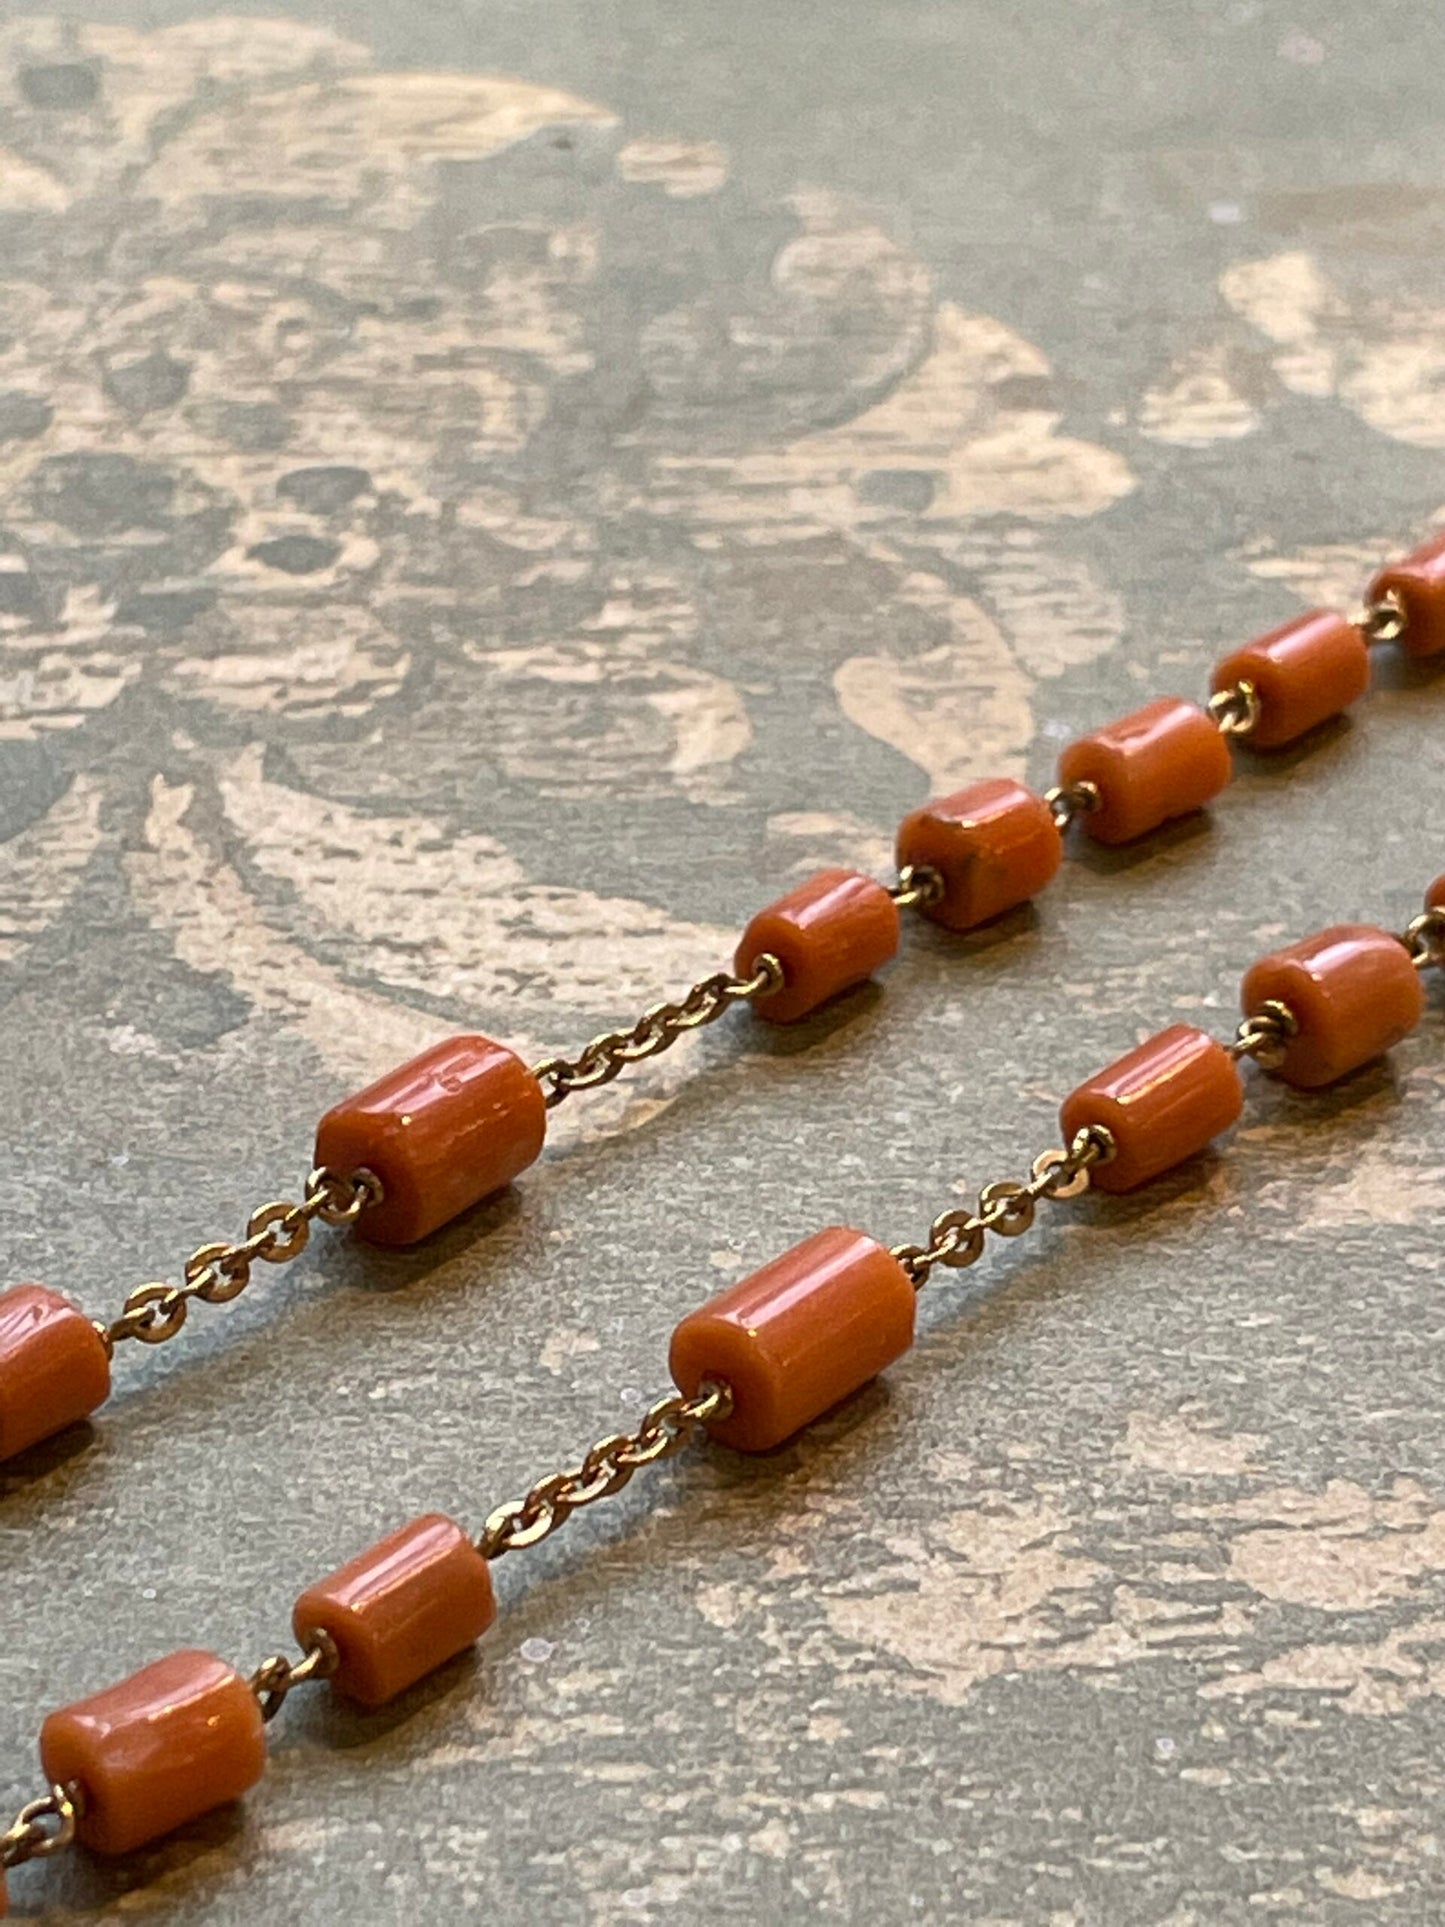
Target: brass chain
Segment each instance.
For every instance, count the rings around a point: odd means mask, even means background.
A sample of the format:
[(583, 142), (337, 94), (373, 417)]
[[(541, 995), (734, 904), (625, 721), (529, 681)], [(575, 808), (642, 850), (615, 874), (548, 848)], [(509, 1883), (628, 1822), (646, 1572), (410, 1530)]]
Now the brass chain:
[(247, 1288), (255, 1261), (280, 1264), (297, 1257), (308, 1243), (312, 1221), (317, 1219), (334, 1226), (351, 1225), (364, 1208), (382, 1201), (382, 1186), (374, 1174), (363, 1170), (344, 1176), (319, 1166), (309, 1173), (302, 1202), (275, 1200), (258, 1207), (249, 1217), (245, 1239), (232, 1243), (216, 1242), (200, 1246), (185, 1263), (183, 1284), (147, 1283), (134, 1288), (126, 1298), (121, 1314), (109, 1325), (97, 1322), (96, 1328), (109, 1349), (127, 1338), (155, 1346), (174, 1337), (185, 1323), (193, 1299), (216, 1305), (231, 1301)]
[(1097, 785), (1087, 779), (1068, 785), (1055, 786), (1045, 791), (1044, 800), (1059, 831), (1064, 833), (1074, 821), (1097, 810), (1101, 806), (1102, 798)]
[(1005, 1238), (1020, 1235), (1031, 1228), (1039, 1200), (1062, 1202), (1078, 1197), (1089, 1185), (1091, 1167), (1108, 1161), (1116, 1154), (1113, 1139), (1105, 1129), (1095, 1125), (1080, 1129), (1067, 1149), (1048, 1149), (1034, 1159), (1027, 1182), (995, 1181), (981, 1190), (976, 1211), (961, 1207), (941, 1213), (931, 1224), (927, 1244), (904, 1244), (891, 1249), (917, 1289), (923, 1288), (936, 1264), (959, 1268), (974, 1264), (982, 1254), (988, 1231)]
[(1416, 968), (1420, 970), (1433, 967), (1445, 969), (1445, 907), (1432, 907), (1413, 919), (1399, 939), (1409, 952)]
[(12, 1824), (0, 1837), (0, 1871), (9, 1871), (31, 1860), (49, 1857), (69, 1847), (74, 1842), (79, 1814), (76, 1801), (65, 1787), (53, 1784), (48, 1793), (24, 1805)]
[(1207, 704), (1208, 712), (1222, 736), (1247, 738), (1257, 726), (1261, 713), (1261, 704), (1257, 689), (1251, 681), (1243, 679), (1237, 683), (1212, 695)]
[(889, 892), (898, 908), (926, 907), (939, 901), (944, 894), (945, 882), (940, 872), (929, 866), (905, 865), (900, 868), (896, 884), (891, 887)]
[(338, 1649), (329, 1634), (317, 1628), (312, 1634), (303, 1656), (296, 1661), (281, 1653), (271, 1655), (262, 1661), (250, 1678), (249, 1685), (260, 1706), (263, 1720), (268, 1723), (276, 1717), (290, 1692), (299, 1685), (332, 1677), (341, 1662)]
[(488, 1560), (538, 1543), (560, 1528), (574, 1511), (622, 1491), (637, 1470), (678, 1453), (707, 1423), (726, 1418), (732, 1408), (732, 1392), (724, 1385), (707, 1385), (693, 1398), (671, 1393), (653, 1402), (634, 1433), (612, 1435), (593, 1444), (576, 1467), (550, 1475), (534, 1485), (523, 1499), (506, 1502), (491, 1513), (476, 1544)]
[(1367, 607), (1356, 623), (1369, 643), (1390, 643), (1399, 639), (1405, 632), (1408, 620), (1405, 605), (1394, 592), (1389, 592), (1378, 602)]
[(615, 1080), (626, 1067), (654, 1056), (670, 1047), (681, 1035), (716, 1021), (735, 1003), (748, 1001), (782, 988), (784, 980), (783, 966), (770, 952), (756, 959), (752, 973), (744, 978), (720, 971), (692, 986), (681, 999), (653, 1004), (629, 1029), (600, 1034), (589, 1041), (573, 1060), (552, 1056), (533, 1067), (533, 1074), (546, 1090), (547, 1107), (554, 1107), (575, 1091), (601, 1087)]
[(1225, 1048), (1235, 1060), (1250, 1057), (1264, 1070), (1277, 1070), (1284, 1061), (1286, 1043), (1298, 1034), (1299, 1024), (1293, 1012), (1279, 1000), (1266, 1000), (1258, 1012), (1242, 1018), (1234, 1038)]

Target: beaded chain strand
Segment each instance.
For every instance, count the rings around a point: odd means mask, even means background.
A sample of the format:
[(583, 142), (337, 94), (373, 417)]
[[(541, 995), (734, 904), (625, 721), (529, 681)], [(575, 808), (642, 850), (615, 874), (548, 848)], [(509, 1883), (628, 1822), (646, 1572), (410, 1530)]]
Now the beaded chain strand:
[(897, 836), (898, 879), (891, 887), (850, 869), (826, 869), (751, 919), (731, 968), (698, 982), (682, 998), (649, 1007), (630, 1028), (595, 1036), (573, 1059), (553, 1056), (530, 1068), (507, 1046), (475, 1033), (449, 1037), (334, 1107), (322, 1118), (302, 1199), (269, 1201), (251, 1214), (243, 1240), (202, 1244), (186, 1262), (181, 1283), (149, 1282), (133, 1288), (113, 1321), (93, 1320), (57, 1290), (25, 1283), (0, 1293), (0, 1462), (95, 1411), (110, 1395), (114, 1352), (121, 1343), (163, 1344), (181, 1332), (194, 1303), (225, 1304), (247, 1289), (256, 1263), (286, 1263), (306, 1249), (313, 1223), (348, 1227), (379, 1246), (413, 1244), (512, 1181), (541, 1154), (549, 1111), (575, 1093), (598, 1088), (741, 1003), (769, 1022), (794, 1023), (873, 975), (899, 949), (901, 909), (912, 908), (952, 931), (968, 931), (1033, 898), (1062, 865), (1065, 832), (1077, 821), (1097, 842), (1125, 844), (1207, 804), (1232, 778), (1231, 738), (1265, 750), (1285, 746), (1348, 707), (1370, 684), (1369, 643), (1391, 641), (1416, 658), (1445, 652), (1445, 533), (1375, 575), (1359, 619), (1313, 609), (1226, 656), (1215, 666), (1208, 705), (1163, 697), (1065, 747), (1056, 785), (1041, 796), (1010, 779), (987, 779), (925, 804), (904, 818)]
[(1246, 1058), (1301, 1089), (1322, 1089), (1389, 1050), (1417, 1025), (1425, 1009), (1424, 971), (1445, 968), (1445, 874), (1430, 885), (1423, 910), (1400, 935), (1370, 925), (1336, 925), (1256, 961), (1242, 980), (1242, 1019), (1228, 1043), (1182, 1023), (1160, 1032), (1079, 1086), (1060, 1108), (1065, 1148), (1043, 1151), (1024, 1180), (985, 1185), (975, 1209), (952, 1208), (933, 1220), (925, 1242), (888, 1247), (850, 1226), (822, 1230), (685, 1316), (672, 1335), (669, 1363), (676, 1390), (654, 1402), (634, 1432), (599, 1439), (575, 1465), (543, 1478), (522, 1497), (495, 1508), (476, 1537), (442, 1514), (418, 1517), (300, 1595), (291, 1622), (300, 1657), (271, 1654), (247, 1676), (210, 1652), (183, 1649), (45, 1718), (39, 1743), (46, 1788), (0, 1837), (0, 1916), (6, 1912), (5, 1871), (79, 1843), (101, 1854), (127, 1854), (247, 1791), (264, 1773), (267, 1725), (296, 1687), (321, 1679), (367, 1708), (387, 1703), (475, 1641), (496, 1619), (492, 1563), (549, 1537), (576, 1511), (622, 1491), (639, 1469), (672, 1456), (701, 1435), (743, 1452), (765, 1452), (792, 1436), (901, 1356), (913, 1343), (916, 1299), (936, 1267), (968, 1267), (980, 1257), (989, 1232), (1006, 1238), (1028, 1231), (1041, 1203), (1066, 1203), (1092, 1186), (1114, 1193), (1137, 1189), (1200, 1150), (1239, 1118), (1246, 1099), (1239, 1066)]

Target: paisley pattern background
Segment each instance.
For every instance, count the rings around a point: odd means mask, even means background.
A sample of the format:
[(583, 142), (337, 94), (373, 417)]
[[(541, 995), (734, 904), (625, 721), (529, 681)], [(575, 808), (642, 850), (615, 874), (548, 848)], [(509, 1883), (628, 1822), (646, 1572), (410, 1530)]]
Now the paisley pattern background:
[[(309, 1119), (343, 1090), (461, 1023), (538, 1053), (568, 1047), (717, 966), (756, 903), (824, 861), (886, 867), (895, 819), (929, 790), (1004, 771), (1045, 782), (1059, 741), (1154, 690), (1198, 691), (1220, 648), (1316, 599), (1351, 601), (1373, 563), (1445, 513), (1445, 176), (1405, 51), (1378, 72), (1344, 8), (1307, 27), (1254, 0), (1208, 18), (1227, 127), (1208, 122), (1161, 27), (1124, 8), (1033, 10), (1040, 39), (973, 7), (840, 8), (829, 30), (761, 10), (646, 9), (612, 40), (587, 8), (347, 8), (250, 17), (127, 3), (86, 17), (7, 16), (0, 30), (0, 1081), (12, 1133), (1, 1185), (5, 1274), (50, 1279), (101, 1312), (304, 1170)], [(1436, 1014), (1395, 1062), (1309, 1104), (1263, 1087), (1235, 1148), (1147, 1200), (1095, 1203), (928, 1299), (918, 1354), (775, 1463), (686, 1460), (505, 1576), (504, 1622), (479, 1656), (386, 1716), (300, 1712), (257, 1799), (124, 1868), (55, 1870), (53, 1920), (440, 1918), (621, 1922), (681, 1917), (1093, 1924), (1435, 1919), (1445, 1707), (1445, 1472), (1436, 1337), (1445, 1091)], [(645, 1403), (676, 1311), (816, 1225), (846, 1216), (892, 1241), (1042, 1147), (1068, 1084), (1163, 1021), (1228, 1013), (1236, 973), (1264, 943), (1334, 917), (1402, 919), (1445, 856), (1445, 685), (1386, 659), (1358, 722), (1242, 775), (1214, 821), (1077, 865), (1051, 902), (964, 942), (915, 931), (887, 984), (784, 1036), (732, 1022), (563, 1112), (542, 1170), (420, 1253), (371, 1255), (334, 1243), (123, 1371), (106, 1421), (0, 1477), (9, 1602), (0, 1731), (17, 1798), (37, 1713), (171, 1642), (271, 1650), (299, 1583), (419, 1506), (473, 1517)]]

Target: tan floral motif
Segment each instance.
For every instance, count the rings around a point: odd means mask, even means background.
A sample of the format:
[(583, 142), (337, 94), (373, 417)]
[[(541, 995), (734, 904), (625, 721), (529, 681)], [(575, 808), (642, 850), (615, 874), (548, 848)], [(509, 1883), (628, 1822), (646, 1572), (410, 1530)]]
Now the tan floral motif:
[[(319, 1013), (359, 999), (378, 1052), (385, 1003), (409, 1037), (438, 1023), (438, 1011), (508, 1003), (516, 1026), (610, 1006), (716, 963), (722, 931), (648, 908), (643, 885), (548, 891), (529, 884), (520, 798), (546, 796), (560, 806), (749, 810), (755, 703), (799, 659), (847, 720), (940, 783), (1022, 763), (1036, 682), (1112, 647), (1122, 624), (1116, 597), (1079, 562), (1050, 554), (1050, 525), (1103, 512), (1133, 485), (1121, 456), (1064, 432), (1047, 359), (999, 321), (936, 302), (927, 270), (868, 213), (818, 190), (720, 231), (704, 208), (738, 189), (717, 146), (623, 128), (607, 107), (502, 75), (377, 71), (363, 46), (291, 22), (218, 18), (149, 33), (33, 17), (0, 28), (0, 216), (7, 238), (0, 293), (0, 741), (128, 740), (151, 765), (150, 806), (138, 821), (95, 813), (96, 787), (69, 790), (49, 822), (0, 857), (20, 877), (56, 839), (125, 836), (130, 889), (184, 957), (304, 1027), (322, 1054), (356, 1056)], [(758, 826), (793, 860), (799, 819), (818, 854), (881, 845), (886, 826), (843, 821), (833, 763), (796, 770), (804, 811), (763, 807)], [(29, 910), (7, 942), (13, 958), (44, 916)], [(792, 735), (807, 759), (810, 710)]]

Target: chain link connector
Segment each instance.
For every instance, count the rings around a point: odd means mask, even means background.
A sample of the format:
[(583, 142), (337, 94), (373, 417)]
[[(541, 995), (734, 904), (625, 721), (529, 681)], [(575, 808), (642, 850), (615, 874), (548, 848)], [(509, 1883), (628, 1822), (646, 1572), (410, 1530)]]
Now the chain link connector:
[(926, 1283), (935, 1265), (964, 1269), (982, 1256), (988, 1232), (1004, 1237), (1019, 1236), (1033, 1225), (1038, 1201), (1064, 1202), (1077, 1197), (1088, 1187), (1092, 1167), (1110, 1160), (1117, 1150), (1109, 1131), (1096, 1125), (1079, 1130), (1067, 1149), (1048, 1149), (1033, 1160), (1030, 1179), (1025, 1184), (1001, 1179), (982, 1188), (976, 1210), (957, 1207), (939, 1215), (932, 1223), (927, 1243), (894, 1246), (892, 1252), (918, 1290)]
[(196, 1249), (185, 1262), (182, 1284), (146, 1283), (129, 1292), (119, 1317), (108, 1326), (96, 1325), (103, 1341), (112, 1352), (116, 1343), (129, 1338), (152, 1346), (166, 1342), (184, 1327), (192, 1300), (224, 1305), (240, 1295), (250, 1284), (254, 1262), (282, 1264), (298, 1256), (308, 1245), (312, 1221), (317, 1219), (334, 1226), (350, 1225), (365, 1207), (381, 1201), (384, 1189), (375, 1174), (362, 1169), (346, 1177), (319, 1166), (309, 1173), (302, 1202), (275, 1200), (258, 1207), (248, 1218), (246, 1238), (233, 1243), (211, 1242)]
[(32, 1860), (46, 1858), (69, 1848), (75, 1840), (79, 1811), (78, 1801), (72, 1790), (53, 1784), (47, 1793), (22, 1807), (16, 1819), (0, 1837), (0, 1871), (10, 1871)]
[(1045, 792), (1044, 800), (1060, 833), (1066, 832), (1074, 821), (1097, 810), (1101, 805), (1101, 795), (1096, 784), (1086, 779), (1070, 785), (1052, 787)]
[(1432, 907), (1413, 919), (1400, 939), (1408, 951), (1417, 970), (1435, 967), (1445, 969), (1445, 907)]
[(331, 1635), (317, 1628), (301, 1659), (293, 1660), (284, 1654), (276, 1654), (264, 1659), (250, 1678), (250, 1689), (258, 1701), (264, 1722), (269, 1723), (277, 1716), (291, 1691), (299, 1685), (332, 1677), (339, 1666), (339, 1654)]
[(748, 1001), (783, 988), (784, 968), (777, 957), (767, 952), (756, 959), (749, 976), (736, 976), (720, 971), (692, 986), (681, 999), (650, 1006), (630, 1029), (600, 1034), (589, 1041), (575, 1058), (550, 1057), (533, 1067), (533, 1074), (543, 1086), (548, 1108), (554, 1107), (574, 1092), (601, 1087), (615, 1080), (625, 1068), (667, 1050), (681, 1035), (716, 1021), (736, 1002)]
[(1286, 1044), (1299, 1032), (1298, 1020), (1285, 1004), (1277, 1000), (1267, 1000), (1259, 1011), (1243, 1018), (1237, 1028), (1235, 1037), (1225, 1048), (1235, 1060), (1250, 1057), (1265, 1071), (1277, 1070), (1284, 1061)]
[(1244, 739), (1251, 735), (1258, 724), (1261, 713), (1260, 699), (1255, 685), (1246, 678), (1212, 695), (1207, 704), (1208, 711), (1221, 735)]
[(671, 1393), (653, 1402), (634, 1433), (612, 1435), (593, 1444), (576, 1467), (550, 1475), (534, 1485), (523, 1499), (506, 1502), (490, 1514), (476, 1545), (488, 1560), (540, 1543), (563, 1525), (574, 1511), (620, 1492), (638, 1470), (681, 1451), (707, 1424), (726, 1418), (732, 1409), (732, 1392), (726, 1385), (708, 1384), (691, 1398)]
[(900, 868), (897, 881), (889, 892), (898, 908), (927, 907), (942, 899), (946, 886), (942, 874), (930, 866), (906, 865)]
[(1369, 643), (1390, 643), (1398, 640), (1405, 632), (1408, 625), (1407, 611), (1404, 604), (1395, 592), (1391, 591), (1375, 603), (1368, 606), (1358, 619), (1356, 625)]

